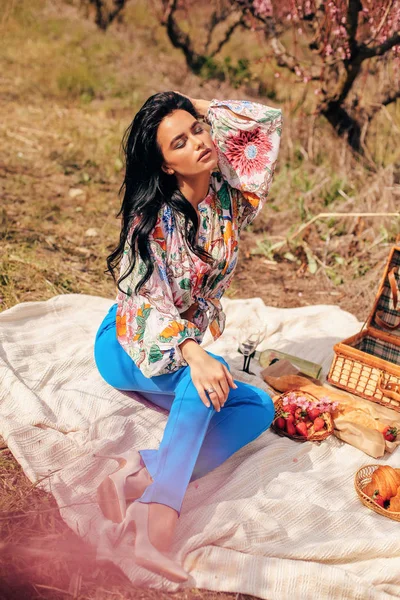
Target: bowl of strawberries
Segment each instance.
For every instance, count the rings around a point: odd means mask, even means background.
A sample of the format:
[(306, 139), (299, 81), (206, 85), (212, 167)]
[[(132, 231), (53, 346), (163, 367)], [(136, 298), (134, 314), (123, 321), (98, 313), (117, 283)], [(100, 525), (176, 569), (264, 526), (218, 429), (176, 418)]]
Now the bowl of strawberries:
[(339, 403), (333, 402), (327, 396), (319, 399), (307, 392), (300, 390), (293, 390), (288, 393), (283, 394), (275, 400), (275, 416), (270, 428), (279, 435), (288, 437), (298, 441), (321, 441), (333, 433), (334, 430), (333, 415)]

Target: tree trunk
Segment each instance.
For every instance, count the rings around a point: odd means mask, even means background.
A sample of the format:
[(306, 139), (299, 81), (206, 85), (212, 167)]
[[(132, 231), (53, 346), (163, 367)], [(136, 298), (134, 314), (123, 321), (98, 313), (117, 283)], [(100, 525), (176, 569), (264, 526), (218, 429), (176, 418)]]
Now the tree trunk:
[(358, 153), (363, 155), (363, 149), (361, 143), (361, 125), (352, 117), (348, 113), (337, 101), (330, 101), (321, 109), (320, 114), (322, 114), (335, 129), (339, 136), (343, 137), (347, 137), (348, 142), (352, 149)]

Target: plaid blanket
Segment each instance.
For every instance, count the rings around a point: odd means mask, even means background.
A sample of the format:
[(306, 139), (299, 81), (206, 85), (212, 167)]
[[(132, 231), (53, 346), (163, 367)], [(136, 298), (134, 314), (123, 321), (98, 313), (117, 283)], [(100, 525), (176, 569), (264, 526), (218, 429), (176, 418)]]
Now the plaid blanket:
[(395, 344), (389, 343), (366, 334), (355, 347), (361, 351), (365, 352), (379, 358), (381, 358), (397, 365), (400, 365), (400, 346), (396, 346)]
[[(387, 324), (393, 325), (399, 321), (400, 317), (400, 250), (395, 249), (389, 266), (388, 273), (393, 267), (397, 267), (397, 271), (395, 273), (395, 277), (399, 294), (399, 301), (395, 309), (393, 302), (393, 297), (390, 286), (388, 277), (386, 277), (384, 288), (379, 300), (375, 314), (382, 311), (384, 313), (382, 317)], [(373, 318), (373, 326), (383, 331), (387, 331), (378, 325)], [(400, 328), (391, 331), (391, 333), (400, 337)], [(376, 356), (381, 356), (381, 355), (374, 352), (370, 352)], [(386, 355), (381, 357), (386, 359)], [(388, 358), (387, 360), (392, 360)]]

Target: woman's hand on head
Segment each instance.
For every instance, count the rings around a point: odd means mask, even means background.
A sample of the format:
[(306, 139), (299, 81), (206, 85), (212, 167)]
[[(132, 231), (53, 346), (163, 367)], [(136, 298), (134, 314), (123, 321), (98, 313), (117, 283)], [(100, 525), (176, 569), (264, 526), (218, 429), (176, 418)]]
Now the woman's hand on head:
[(191, 98), (185, 94), (177, 90), (173, 90), (174, 92), (175, 93), (176, 93), (187, 98), (188, 99), (193, 102), (192, 98)]
[(174, 90), (174, 92), (189, 99), (192, 103), (194, 106), (196, 111), (201, 118), (204, 118), (207, 113), (210, 103), (211, 102), (206, 100), (200, 99), (196, 99), (192, 98), (181, 92), (180, 91)]
[[(230, 388), (236, 389), (237, 387), (230, 372), (225, 365), (205, 352), (204, 355), (190, 362), (191, 376), (193, 383), (196, 388), (203, 403), (209, 408), (211, 402), (217, 412), (223, 407), (228, 397)], [(213, 387), (214, 392), (207, 394), (206, 390)]]

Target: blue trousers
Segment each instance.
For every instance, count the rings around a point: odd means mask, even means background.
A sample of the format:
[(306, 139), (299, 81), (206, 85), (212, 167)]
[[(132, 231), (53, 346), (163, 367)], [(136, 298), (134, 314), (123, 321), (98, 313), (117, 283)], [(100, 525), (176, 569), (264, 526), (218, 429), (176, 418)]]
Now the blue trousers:
[[(274, 416), (274, 406), (272, 400), (264, 391), (246, 383), (236, 381), (237, 389), (229, 388), (228, 398), (220, 412), (216, 411), (212, 405), (208, 408), (203, 403), (192, 381), (189, 366), (183, 367), (172, 373), (146, 378), (119, 343), (116, 336), (116, 305), (114, 303), (100, 326), (95, 339), (95, 361), (100, 374), (108, 384), (120, 390), (138, 392), (149, 401), (169, 411), (169, 415), (162, 439), (158, 449), (144, 449), (139, 451), (153, 481), (138, 501), (147, 503), (154, 502), (170, 506), (180, 514), (182, 502), (189, 482), (196, 480), (216, 468), (235, 452), (256, 438), (270, 426)], [(230, 368), (223, 358), (208, 352), (213, 357)]]

